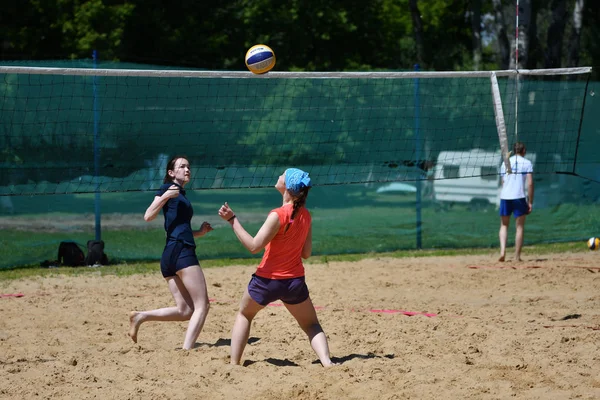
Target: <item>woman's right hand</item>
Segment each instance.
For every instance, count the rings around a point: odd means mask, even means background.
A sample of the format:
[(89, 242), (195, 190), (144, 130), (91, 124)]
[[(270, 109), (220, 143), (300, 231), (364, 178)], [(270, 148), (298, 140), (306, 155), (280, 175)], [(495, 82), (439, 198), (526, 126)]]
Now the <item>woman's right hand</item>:
[(178, 196), (180, 192), (180, 188), (176, 185), (171, 185), (165, 192), (163, 195), (163, 197), (169, 199), (174, 198)]
[(155, 196), (154, 200), (151, 204), (146, 211), (144, 215), (144, 220), (148, 222), (154, 220), (161, 209), (170, 199), (178, 196), (180, 192), (180, 188), (176, 185), (172, 185), (160, 196)]

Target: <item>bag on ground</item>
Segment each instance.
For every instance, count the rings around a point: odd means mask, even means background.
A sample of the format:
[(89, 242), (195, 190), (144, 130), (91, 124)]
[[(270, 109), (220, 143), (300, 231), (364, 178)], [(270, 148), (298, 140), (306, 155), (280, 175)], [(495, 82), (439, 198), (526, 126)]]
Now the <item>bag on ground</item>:
[(84, 264), (85, 257), (84, 253), (81, 249), (77, 243), (69, 241), (64, 241), (59, 244), (58, 255), (57, 260), (60, 265), (71, 266), (83, 266)]
[(85, 258), (85, 265), (108, 265), (108, 259), (104, 251), (104, 242), (101, 240), (89, 240), (87, 243), (87, 255)]

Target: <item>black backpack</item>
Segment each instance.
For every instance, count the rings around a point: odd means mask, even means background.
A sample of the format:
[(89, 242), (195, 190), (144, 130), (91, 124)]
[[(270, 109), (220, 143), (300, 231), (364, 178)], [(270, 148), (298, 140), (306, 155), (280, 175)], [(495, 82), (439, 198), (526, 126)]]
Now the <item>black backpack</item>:
[(104, 251), (104, 242), (101, 240), (89, 240), (87, 243), (87, 255), (85, 258), (85, 265), (98, 265), (96, 264), (104, 265), (108, 265), (108, 259)]
[(59, 244), (58, 255), (57, 260), (60, 265), (71, 266), (83, 266), (84, 264), (85, 257), (84, 253), (81, 249), (77, 243), (69, 241), (64, 241)]

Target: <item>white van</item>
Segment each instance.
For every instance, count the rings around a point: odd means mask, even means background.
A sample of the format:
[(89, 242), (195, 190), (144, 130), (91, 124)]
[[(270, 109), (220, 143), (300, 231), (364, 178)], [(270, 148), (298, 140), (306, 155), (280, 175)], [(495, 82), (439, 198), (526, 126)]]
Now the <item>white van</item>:
[[(479, 206), (484, 205), (493, 205), (497, 207), (500, 205), (500, 191), (501, 187), (500, 176), (500, 167), (502, 163), (501, 151), (493, 152), (478, 149), (467, 151), (440, 151), (434, 170), (433, 192), (435, 201), (439, 202), (462, 203), (468, 203)], [(527, 158), (535, 165), (535, 154), (527, 153)]]
[(488, 152), (478, 149), (474, 149), (470, 151), (444, 151), (439, 154), (434, 170), (434, 178), (433, 185), (435, 202), (449, 202), (498, 205), (500, 189), (499, 172), (501, 157), (501, 152)]
[[(440, 152), (434, 170), (434, 179), (433, 183), (434, 199), (438, 202), (470, 203), (472, 205), (480, 206), (490, 205), (499, 206), (501, 185), (500, 178), (500, 168), (502, 160), (500, 151), (490, 152), (479, 149), (475, 149), (468, 151), (446, 151)], [(528, 153), (526, 157), (535, 164), (535, 154)]]

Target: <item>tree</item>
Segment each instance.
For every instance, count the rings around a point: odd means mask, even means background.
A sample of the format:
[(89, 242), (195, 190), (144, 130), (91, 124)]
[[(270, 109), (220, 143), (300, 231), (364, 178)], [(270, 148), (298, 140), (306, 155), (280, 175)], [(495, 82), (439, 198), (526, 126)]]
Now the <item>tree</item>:
[(481, 0), (472, 0), (471, 5), (471, 19), (473, 55), (473, 62), (475, 70), (479, 70), (481, 65), (482, 55), (481, 27)]
[(541, 58), (542, 53), (538, 36), (538, 14), (540, 10), (540, 5), (543, 0), (531, 0), (529, 7), (529, 14), (527, 30), (527, 47), (526, 54), (527, 56), (523, 63), (525, 68), (530, 69), (538, 68), (538, 63)]
[(584, 0), (575, 0), (575, 3), (573, 12), (572, 25), (569, 40), (568, 50), (567, 67), (575, 67), (579, 66), (579, 61), (580, 57), (579, 55), (580, 49), (583, 20)]
[(17, 0), (6, 7), (7, 24), (0, 32), (0, 37), (5, 41), (3, 57), (40, 59), (57, 58), (90, 58), (92, 50), (99, 50), (105, 59), (112, 59), (123, 38), (123, 27), (133, 11), (134, 5), (113, 0), (92, 0), (88, 1), (68, 0)]
[(553, 0), (551, 6), (552, 14), (551, 23), (548, 29), (547, 38), (547, 45), (544, 63), (545, 68), (558, 68), (561, 66), (563, 41), (564, 34), (567, 18), (566, 0)]
[(507, 25), (505, 21), (503, 6), (501, 0), (492, 0), (494, 16), (494, 28), (498, 50), (497, 55), (499, 67), (500, 69), (505, 70), (509, 68), (511, 58), (510, 43), (507, 32)]
[(417, 62), (422, 65), (424, 61), (424, 40), (423, 25), (420, 12), (418, 6), (418, 0), (409, 0), (410, 10), (411, 15), (412, 19), (413, 29), (413, 33), (415, 41), (417, 52)]

